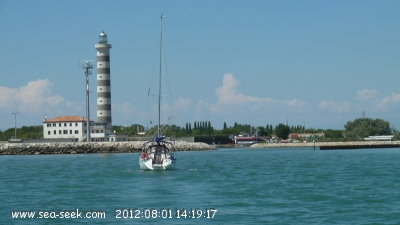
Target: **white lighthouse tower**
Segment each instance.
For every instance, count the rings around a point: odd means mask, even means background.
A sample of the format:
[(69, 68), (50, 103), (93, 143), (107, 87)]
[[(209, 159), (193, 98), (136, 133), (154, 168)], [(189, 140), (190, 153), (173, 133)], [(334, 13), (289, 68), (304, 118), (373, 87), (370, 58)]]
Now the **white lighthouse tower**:
[(111, 96), (110, 73), (110, 52), (111, 44), (107, 44), (107, 36), (103, 30), (99, 36), (99, 40), (95, 47), (97, 51), (97, 122), (102, 123), (106, 125), (105, 134), (108, 137), (111, 133), (112, 126), (111, 103)]

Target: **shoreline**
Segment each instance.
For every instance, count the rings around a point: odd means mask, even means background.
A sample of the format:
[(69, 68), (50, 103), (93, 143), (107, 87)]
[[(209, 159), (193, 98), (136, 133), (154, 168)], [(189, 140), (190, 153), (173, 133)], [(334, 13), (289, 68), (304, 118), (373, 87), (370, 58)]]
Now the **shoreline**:
[[(0, 155), (37, 155), (60, 154), (82, 154), (105, 153), (136, 153), (140, 151), (146, 141), (134, 141), (130, 142), (88, 142), (90, 143), (82, 142), (67, 142), (45, 143), (10, 143), (0, 144)], [(176, 141), (174, 145), (174, 150), (178, 152), (179, 151), (193, 151), (212, 150), (216, 150), (213, 146), (205, 143), (199, 142), (192, 143), (188, 142), (180, 141)]]
[[(373, 148), (380, 147), (384, 148), (393, 147), (400, 147), (400, 141), (362, 141), (358, 142), (315, 142), (315, 147), (321, 148), (321, 150), (347, 149)], [(306, 143), (258, 143), (250, 146), (250, 148), (294, 148), (307, 147), (314, 148), (314, 142), (308, 142)]]
[[(130, 141), (128, 142), (92, 142), (88, 143), (84, 142), (66, 142), (44, 143), (6, 143), (0, 144), (0, 155), (38, 155), (61, 154), (84, 154), (107, 153), (136, 153), (140, 151), (145, 141)], [(400, 148), (400, 141), (362, 141), (358, 142), (316, 142), (315, 146), (319, 150), (338, 150), (370, 148)], [(193, 151), (216, 150), (215, 146), (200, 142), (194, 142), (176, 141), (174, 145), (174, 151)], [(305, 143), (259, 143), (246, 147), (239, 147), (242, 148), (314, 148), (314, 143), (312, 142)], [(239, 148), (236, 146), (228, 146), (234, 148)]]

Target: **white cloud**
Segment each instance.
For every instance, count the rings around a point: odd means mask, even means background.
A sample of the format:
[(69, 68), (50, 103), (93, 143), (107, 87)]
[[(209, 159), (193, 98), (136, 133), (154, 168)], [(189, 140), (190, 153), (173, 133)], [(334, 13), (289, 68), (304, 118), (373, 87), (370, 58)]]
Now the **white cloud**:
[(218, 100), (217, 104), (240, 104), (252, 102), (258, 102), (269, 101), (273, 99), (265, 98), (267, 99), (262, 99), (258, 97), (248, 96), (244, 96), (243, 94), (237, 93), (237, 88), (240, 84), (240, 82), (235, 79), (232, 74), (224, 74), (223, 79), (223, 83), (222, 87), (217, 88), (216, 93), (217, 98), (218, 96)]
[(125, 102), (121, 104), (112, 104), (112, 112), (113, 122), (111, 122), (115, 125), (128, 125), (128, 126), (133, 124), (140, 123), (147, 121), (147, 115), (146, 111), (142, 111), (138, 110), (138, 108), (132, 105), (133, 104), (129, 102)]
[(367, 109), (378, 112), (381, 111), (386, 111), (391, 109), (391, 107), (395, 106), (400, 103), (400, 94), (396, 93), (392, 93), (392, 94), (382, 98), (378, 98), (379, 92), (376, 90), (363, 89), (365, 90), (357, 91), (356, 98), (354, 99), (358, 101), (357, 106), (357, 110), (364, 109), (362, 110)]
[(373, 99), (376, 95), (377, 97), (378, 92), (379, 91), (375, 90), (363, 89), (365, 90), (357, 91), (357, 96), (356, 94), (355, 100), (363, 101)]
[(191, 100), (186, 98), (181, 97), (179, 98), (174, 103), (174, 108), (178, 110), (184, 110), (191, 106)]
[(128, 117), (130, 116), (137, 111), (135, 107), (130, 103), (128, 102), (126, 102), (122, 104), (113, 104), (112, 107), (112, 112), (114, 112), (120, 115), (121, 116)]
[(243, 94), (237, 92), (237, 88), (240, 84), (240, 82), (236, 80), (232, 74), (224, 74), (223, 78), (223, 82), (221, 87), (217, 88), (216, 93), (218, 99), (216, 103), (210, 106), (210, 112), (214, 114), (235, 113), (247, 113), (251, 112), (256, 113), (263, 113), (271, 111), (282, 110), (289, 111), (293, 111), (297, 112), (305, 110), (306, 102), (295, 99), (291, 100), (275, 100), (269, 97), (265, 97), (247, 96)]
[(25, 86), (20, 87), (19, 89), (15, 89), (4, 87), (0, 87), (0, 111), (4, 112), (12, 110), (17, 110), (23, 112), (28, 112), (31, 114), (45, 114), (50, 111), (55, 111), (60, 106), (66, 102), (64, 98), (58, 95), (52, 95), (51, 90), (53, 84), (47, 79), (43, 80), (39, 79), (36, 81), (31, 81)]
[[(201, 100), (197, 102), (196, 107), (193, 113), (194, 115), (194, 120), (205, 120), (205, 118), (210, 118), (209, 117), (209, 114), (210, 108), (209, 104), (202, 100)], [(208, 120), (210, 119), (207, 119)]]
[(11, 108), (15, 108), (14, 105), (15, 100), (14, 102), (15, 97), (17, 94), (18, 90), (5, 87), (0, 87), (0, 108), (2, 112), (6, 107), (7, 109)]
[(350, 110), (351, 106), (352, 105), (348, 102), (337, 103), (332, 101), (323, 101), (318, 104), (318, 108), (322, 110), (330, 111), (338, 113), (347, 112)]
[(387, 96), (382, 99), (378, 100), (374, 105), (374, 108), (384, 110), (392, 106), (394, 106), (400, 103), (400, 94), (396, 93), (392, 93), (391, 95)]

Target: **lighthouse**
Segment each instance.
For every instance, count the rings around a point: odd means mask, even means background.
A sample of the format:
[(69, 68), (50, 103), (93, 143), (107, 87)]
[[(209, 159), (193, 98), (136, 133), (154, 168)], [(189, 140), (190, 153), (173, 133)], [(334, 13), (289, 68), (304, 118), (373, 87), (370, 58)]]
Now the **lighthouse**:
[(97, 51), (97, 122), (106, 125), (105, 134), (107, 136), (111, 134), (112, 125), (111, 104), (111, 95), (110, 72), (110, 52), (111, 44), (107, 44), (107, 37), (106, 32), (102, 31), (99, 36), (98, 44), (94, 44)]

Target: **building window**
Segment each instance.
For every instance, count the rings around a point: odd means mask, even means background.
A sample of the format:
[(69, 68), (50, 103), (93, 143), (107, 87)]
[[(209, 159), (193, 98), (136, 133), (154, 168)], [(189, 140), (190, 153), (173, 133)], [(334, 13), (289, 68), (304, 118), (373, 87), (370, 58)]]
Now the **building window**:
[(99, 130), (96, 130), (96, 133), (99, 133)]
[(103, 133), (103, 130), (101, 130), (101, 133)]
[(59, 134), (62, 134), (62, 130), (59, 130)]
[(61, 127), (61, 123), (59, 123), (59, 127)]
[(48, 135), (52, 134), (51, 133), (51, 131), (48, 131)]
[(72, 127), (72, 123), (70, 123), (71, 128)]
[(56, 127), (56, 125), (57, 124), (53, 123), (53, 127)]
[(72, 134), (72, 130), (70, 130), (69, 134)]
[(63, 130), (63, 134), (68, 134), (68, 130)]
[(64, 127), (67, 127), (67, 123), (64, 123)]
[(77, 130), (75, 130), (75, 134), (79, 134), (79, 131)]
[(78, 126), (78, 123), (75, 123), (75, 126)]
[(56, 130), (55, 129), (53, 133), (54, 133), (55, 136), (56, 134)]

